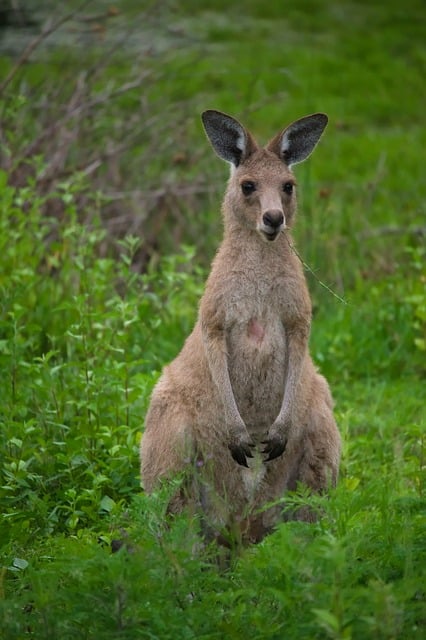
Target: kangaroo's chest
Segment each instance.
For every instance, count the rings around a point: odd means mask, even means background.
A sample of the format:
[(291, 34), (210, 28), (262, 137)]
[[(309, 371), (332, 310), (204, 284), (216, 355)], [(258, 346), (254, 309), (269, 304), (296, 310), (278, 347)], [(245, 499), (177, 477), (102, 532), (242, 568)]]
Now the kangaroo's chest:
[(286, 372), (286, 332), (280, 306), (273, 294), (265, 286), (262, 292), (254, 289), (251, 295), (234, 297), (227, 318), (226, 340), (228, 368), (235, 399), (241, 415), (250, 432), (256, 431), (260, 433), (271, 424), (279, 412), (283, 397)]
[(228, 354), (237, 361), (248, 356), (255, 359), (276, 353), (278, 359), (285, 346), (285, 327), (288, 310), (291, 306), (291, 302), (287, 297), (285, 289), (280, 282), (272, 279), (244, 277), (239, 286), (232, 286), (227, 299), (225, 322)]

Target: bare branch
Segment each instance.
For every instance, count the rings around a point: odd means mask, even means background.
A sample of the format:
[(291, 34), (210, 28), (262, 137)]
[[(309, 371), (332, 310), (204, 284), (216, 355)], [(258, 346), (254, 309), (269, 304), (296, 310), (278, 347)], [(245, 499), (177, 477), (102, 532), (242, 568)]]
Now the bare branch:
[[(50, 126), (45, 128), (36, 139), (31, 142), (24, 151), (23, 156), (28, 157), (34, 154), (43, 141), (50, 138), (70, 120), (83, 113), (107, 103), (112, 99), (121, 95), (135, 88), (140, 87), (145, 79), (149, 76), (149, 72), (145, 72), (141, 77), (134, 81), (126, 83), (113, 91), (105, 92), (87, 101), (82, 103), (75, 99), (81, 92), (82, 88), (81, 75), (79, 78), (73, 97), (65, 115), (61, 118), (56, 119)], [(72, 107), (73, 103), (77, 106)]]
[(56, 21), (50, 20), (48, 21), (39, 35), (31, 41), (23, 51), (18, 59), (4, 80), (0, 85), (0, 95), (2, 95), (4, 91), (8, 86), (20, 68), (29, 58), (35, 49), (54, 32), (58, 30), (63, 24), (71, 19), (80, 11), (90, 4), (94, 0), (85, 0), (78, 8), (63, 16)]
[(370, 229), (359, 233), (358, 236), (359, 239), (364, 239), (374, 237), (379, 237), (389, 235), (400, 235), (407, 234), (419, 236), (426, 236), (426, 226), (416, 225), (407, 227), (394, 225), (389, 225)]

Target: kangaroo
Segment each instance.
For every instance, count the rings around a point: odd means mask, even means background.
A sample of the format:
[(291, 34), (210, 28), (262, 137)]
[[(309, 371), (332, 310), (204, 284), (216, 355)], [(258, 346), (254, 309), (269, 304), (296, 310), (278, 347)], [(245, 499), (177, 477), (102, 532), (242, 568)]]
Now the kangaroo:
[[(201, 513), (206, 535), (222, 541), (231, 532), (244, 542), (259, 542), (282, 518), (283, 505), (278, 503), (286, 492), (303, 483), (316, 492), (324, 492), (337, 481), (340, 453), (340, 436), (332, 413), (333, 403), (327, 381), (315, 369), (308, 350), (311, 316), (311, 303), (301, 263), (294, 250), (290, 233), (296, 213), (296, 183), (291, 167), (307, 158), (317, 144), (328, 121), (326, 114), (317, 113), (297, 120), (275, 136), (265, 148), (260, 147), (248, 130), (232, 117), (215, 110), (207, 110), (202, 115), (204, 129), (216, 154), (231, 165), (231, 173), (223, 201), (224, 236), (213, 263), (200, 304), (197, 322), (178, 356), (164, 370), (153, 391), (141, 443), (141, 474), (145, 491), (152, 492), (161, 479), (180, 473), (186, 478), (179, 493), (171, 499), (170, 510), (176, 512), (186, 507)], [(294, 516), (308, 521), (313, 515), (303, 510)]]

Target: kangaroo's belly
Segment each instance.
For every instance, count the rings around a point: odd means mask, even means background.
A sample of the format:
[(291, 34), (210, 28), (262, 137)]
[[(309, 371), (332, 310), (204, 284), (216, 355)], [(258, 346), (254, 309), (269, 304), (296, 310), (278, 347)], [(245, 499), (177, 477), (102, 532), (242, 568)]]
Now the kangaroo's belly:
[(242, 418), (250, 432), (260, 434), (270, 427), (280, 410), (283, 398), (286, 372), (286, 338), (284, 328), (278, 317), (274, 317), (265, 319), (254, 317), (248, 320), (235, 323), (229, 334), (227, 346), (228, 352), (228, 364), (230, 377), (235, 399)]

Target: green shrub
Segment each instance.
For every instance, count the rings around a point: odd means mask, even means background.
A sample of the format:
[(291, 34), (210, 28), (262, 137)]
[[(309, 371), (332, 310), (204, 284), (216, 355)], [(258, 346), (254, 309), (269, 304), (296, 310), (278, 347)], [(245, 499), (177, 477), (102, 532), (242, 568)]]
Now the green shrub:
[[(3, 373), (3, 389), (1, 413), (1, 471), (3, 478), (0, 494), (4, 509), (3, 539), (32, 536), (100, 524), (99, 516), (120, 507), (138, 490), (138, 445), (148, 396), (162, 362), (178, 350), (195, 312), (200, 285), (187, 269), (194, 254), (188, 249), (179, 256), (167, 258), (143, 275), (132, 271), (132, 258), (140, 242), (131, 236), (118, 244), (119, 258), (99, 257), (105, 233), (95, 222), (91, 229), (77, 222), (70, 188), (65, 189), (61, 196), (66, 203), (67, 221), (52, 228), (52, 221), (42, 214), (41, 199), (28, 186), (20, 189), (6, 186), (3, 173), (2, 228), (2, 258), (0, 269), (2, 316), (0, 323), (0, 366)], [(152, 344), (154, 333), (161, 348)]]

